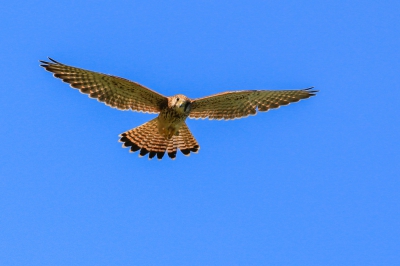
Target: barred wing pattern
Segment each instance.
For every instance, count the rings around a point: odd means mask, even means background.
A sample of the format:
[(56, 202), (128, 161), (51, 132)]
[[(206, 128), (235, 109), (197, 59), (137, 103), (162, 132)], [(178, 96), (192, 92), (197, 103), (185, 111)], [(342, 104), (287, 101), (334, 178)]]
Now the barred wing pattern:
[(192, 110), (188, 117), (197, 119), (200, 118), (205, 119), (205, 118), (221, 120), (222, 119), (228, 120), (232, 119), (245, 117), (256, 114), (257, 110), (262, 112), (294, 102), (314, 96), (317, 91), (311, 87), (303, 90), (279, 90), (275, 91), (263, 90), (234, 91), (221, 93), (193, 100), (192, 105)]
[(103, 102), (107, 105), (122, 110), (129, 110), (150, 113), (156, 113), (160, 112), (161, 108), (167, 104), (167, 98), (164, 96), (141, 85), (123, 78), (91, 71), (65, 65), (50, 58), (51, 62), (41, 61), (42, 65), (41, 66), (50, 72), (54, 72), (54, 77), (61, 78), (64, 82), (69, 83), (72, 88), (79, 89), (81, 93), (89, 94), (89, 97), (93, 98), (97, 98), (98, 101)]

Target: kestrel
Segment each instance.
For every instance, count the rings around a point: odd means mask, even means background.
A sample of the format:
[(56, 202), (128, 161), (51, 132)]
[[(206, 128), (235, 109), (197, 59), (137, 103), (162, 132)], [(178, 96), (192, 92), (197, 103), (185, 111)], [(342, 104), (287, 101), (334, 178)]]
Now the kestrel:
[(318, 92), (311, 87), (299, 90), (257, 90), (229, 91), (201, 98), (191, 99), (181, 94), (169, 97), (164, 96), (135, 82), (123, 78), (82, 69), (66, 65), (49, 58), (51, 62), (41, 61), (41, 66), (50, 72), (54, 73), (54, 77), (61, 79), (73, 88), (79, 89), (81, 93), (89, 94), (90, 98), (95, 98), (109, 106), (122, 110), (129, 110), (147, 113), (159, 113), (157, 117), (142, 125), (120, 134), (120, 140), (124, 147), (129, 147), (131, 152), (139, 151), (139, 157), (149, 154), (149, 159), (156, 157), (161, 160), (166, 152), (171, 159), (175, 159), (178, 148), (187, 157), (192, 152), (197, 153), (200, 147), (185, 122), (186, 118), (228, 120), (245, 117), (256, 114), (257, 110), (261, 112), (314, 96)]

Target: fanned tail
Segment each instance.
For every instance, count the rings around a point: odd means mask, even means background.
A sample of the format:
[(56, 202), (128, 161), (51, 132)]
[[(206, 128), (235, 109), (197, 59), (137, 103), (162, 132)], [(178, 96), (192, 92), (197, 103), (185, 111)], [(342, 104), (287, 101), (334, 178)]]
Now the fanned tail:
[(122, 142), (124, 147), (130, 147), (130, 152), (134, 152), (139, 151), (139, 156), (142, 157), (149, 153), (149, 159), (153, 159), (156, 155), (158, 159), (162, 159), (166, 151), (170, 159), (175, 159), (178, 148), (184, 155), (189, 156), (191, 152), (197, 153), (200, 147), (196, 140), (185, 123), (180, 127), (178, 135), (174, 135), (171, 139), (167, 139), (158, 132), (158, 120), (156, 118), (140, 126), (120, 134), (120, 142)]

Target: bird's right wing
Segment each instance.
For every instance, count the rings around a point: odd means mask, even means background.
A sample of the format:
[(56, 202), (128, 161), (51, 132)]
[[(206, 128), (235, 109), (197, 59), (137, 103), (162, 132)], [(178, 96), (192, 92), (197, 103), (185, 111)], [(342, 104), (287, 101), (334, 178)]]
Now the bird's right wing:
[(54, 77), (62, 79), (64, 82), (69, 83), (71, 87), (78, 89), (83, 93), (88, 94), (91, 98), (95, 98), (109, 106), (122, 110), (130, 110), (148, 113), (158, 113), (167, 102), (167, 98), (164, 96), (137, 83), (118, 77), (82, 69), (66, 65), (49, 58), (52, 62), (41, 61), (41, 66), (50, 72), (54, 72)]
[(196, 118), (223, 119), (227, 120), (245, 117), (256, 114), (257, 110), (262, 112), (304, 99), (314, 96), (317, 91), (316, 91), (312, 87), (302, 90), (258, 90), (236, 91), (225, 92), (201, 98), (195, 99), (192, 102), (192, 109), (189, 115), (190, 118)]

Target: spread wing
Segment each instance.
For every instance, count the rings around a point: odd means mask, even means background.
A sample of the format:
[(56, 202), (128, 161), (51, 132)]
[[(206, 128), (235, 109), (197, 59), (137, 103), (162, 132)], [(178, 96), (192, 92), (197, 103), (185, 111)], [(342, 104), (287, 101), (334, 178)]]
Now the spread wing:
[(118, 77), (82, 69), (65, 65), (50, 58), (51, 62), (41, 61), (41, 66), (50, 72), (54, 72), (54, 77), (61, 78), (64, 82), (69, 83), (72, 88), (79, 89), (81, 93), (89, 94), (89, 97), (93, 98), (97, 98), (98, 101), (103, 102), (107, 105), (122, 110), (130, 110), (151, 113), (158, 113), (162, 107), (167, 103), (167, 98), (164, 96), (137, 83)]
[(312, 87), (302, 90), (276, 90), (278, 91), (262, 90), (234, 91), (221, 93), (201, 98), (195, 99), (192, 102), (192, 109), (189, 115), (190, 118), (224, 119), (226, 120), (244, 117), (257, 114), (257, 109), (262, 112), (271, 109), (280, 107), (282, 105), (287, 105), (290, 103), (305, 99), (315, 95), (317, 91)]

